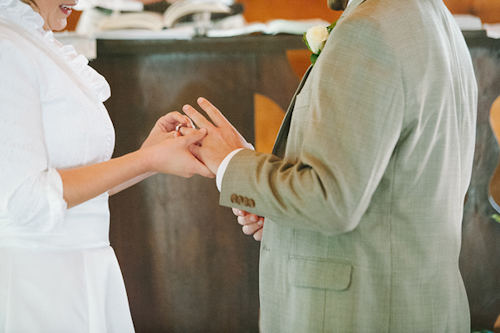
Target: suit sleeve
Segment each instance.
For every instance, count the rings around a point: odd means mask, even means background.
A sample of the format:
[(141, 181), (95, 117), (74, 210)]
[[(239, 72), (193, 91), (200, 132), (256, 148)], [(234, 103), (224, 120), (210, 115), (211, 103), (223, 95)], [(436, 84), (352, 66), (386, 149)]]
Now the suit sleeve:
[[(226, 206), (239, 208), (269, 218), (274, 222), (288, 227), (318, 231), (328, 234), (345, 233), (356, 228), (385, 172), (400, 136), (404, 112), (404, 98), (400, 67), (394, 49), (390, 47), (377, 23), (367, 18), (346, 20), (336, 27), (314, 67), (308, 83), (297, 97), (286, 149), (295, 153), (285, 155), (284, 159), (271, 155), (245, 150), (235, 155), (229, 164), (223, 179), (220, 203)], [(235, 196), (251, 199), (254, 208), (233, 202)]]
[(63, 196), (62, 182), (58, 172), (54, 168), (50, 168), (45, 143), (45, 135), (43, 126), (40, 84), (38, 80), (39, 76), (36, 65), (36, 60), (23, 50), (21, 46), (4, 38), (0, 43), (0, 49), (5, 50), (0, 55), (0, 135), (0, 190), (0, 222), (34, 230), (49, 231), (62, 222), (67, 208)]

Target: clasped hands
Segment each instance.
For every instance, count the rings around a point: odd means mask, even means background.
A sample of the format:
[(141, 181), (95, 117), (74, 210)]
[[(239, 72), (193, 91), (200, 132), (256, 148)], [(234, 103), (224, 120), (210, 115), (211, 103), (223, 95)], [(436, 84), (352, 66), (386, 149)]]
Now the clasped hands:
[[(184, 105), (183, 110), (188, 117), (182, 115), (178, 112), (172, 112), (159, 119), (149, 136), (140, 149), (147, 149), (158, 146), (167, 145), (170, 154), (176, 154), (170, 156), (170, 160), (160, 166), (157, 172), (165, 172), (185, 177), (189, 177), (195, 174), (199, 174), (206, 177), (213, 178), (217, 173), (219, 166), (228, 154), (239, 148), (254, 149), (222, 114), (217, 108), (204, 98), (197, 99), (199, 105), (207, 114), (212, 121), (208, 120), (190, 105)], [(253, 235), (256, 240), (261, 240), (264, 218), (238, 209), (233, 208), (233, 212), (238, 218), (238, 222), (242, 227), (244, 234)], [(193, 122), (201, 129), (195, 129)]]

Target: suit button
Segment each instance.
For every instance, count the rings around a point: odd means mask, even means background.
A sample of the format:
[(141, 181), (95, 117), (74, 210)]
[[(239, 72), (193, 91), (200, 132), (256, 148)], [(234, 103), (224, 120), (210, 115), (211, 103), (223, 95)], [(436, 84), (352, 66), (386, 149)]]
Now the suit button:
[(230, 198), (231, 202), (233, 203), (237, 203), (237, 199), (239, 197), (235, 194), (232, 194)]
[(237, 197), (237, 204), (242, 205), (243, 203), (243, 197), (239, 195)]
[(247, 207), (248, 207), (248, 205), (249, 199), (247, 197), (243, 197), (243, 205)]
[(255, 207), (255, 201), (253, 199), (249, 199), (248, 202), (248, 207), (253, 208)]

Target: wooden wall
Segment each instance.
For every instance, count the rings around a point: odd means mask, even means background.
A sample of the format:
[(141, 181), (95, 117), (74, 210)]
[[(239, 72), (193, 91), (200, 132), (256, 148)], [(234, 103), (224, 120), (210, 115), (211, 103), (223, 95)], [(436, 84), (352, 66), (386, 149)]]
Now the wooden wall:
[[(285, 18), (294, 19), (318, 17), (318, 12), (321, 18), (328, 19), (336, 16), (326, 9), (326, 0), (294, 0), (285, 2), (282, 0), (236, 0), (246, 6), (247, 12), (245, 15), (249, 21), (261, 21), (276, 18)], [(452, 13), (463, 14), (473, 14), (481, 17), (485, 23), (495, 23), (500, 22), (500, 1), (496, 0), (443, 0)], [(153, 3), (159, 0), (139, 0), (145, 3)]]
[[(264, 21), (275, 18), (298, 19), (319, 17), (329, 21), (335, 20), (340, 14), (327, 9), (327, 0), (303, 0), (299, 1), (265, 0), (237, 0), (245, 6), (245, 16), (248, 21)], [(484, 23), (500, 23), (500, 0), (443, 0), (453, 14), (472, 14), (481, 17)]]
[(452, 13), (457, 14), (471, 14), (480, 17), (483, 23), (500, 23), (500, 0), (446, 0), (444, 1)]

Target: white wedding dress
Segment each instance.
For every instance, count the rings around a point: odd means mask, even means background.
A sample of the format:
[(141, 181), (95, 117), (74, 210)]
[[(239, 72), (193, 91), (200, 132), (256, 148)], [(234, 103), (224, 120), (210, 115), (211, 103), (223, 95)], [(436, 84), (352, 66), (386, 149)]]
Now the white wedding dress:
[(111, 157), (114, 146), (114, 132), (112, 124), (102, 102), (110, 96), (109, 86), (103, 77), (89, 67), (87, 59), (76, 54), (74, 48), (60, 45), (53, 37), (53, 33), (42, 30), (43, 18), (19, 0), (0, 0), (0, 332), (13, 333), (95, 333), (108, 332), (125, 333), (134, 331), (123, 280), (115, 255), (109, 244), (109, 218), (108, 195), (104, 194), (68, 210), (63, 199), (62, 182), (57, 169), (71, 168), (105, 161)]

